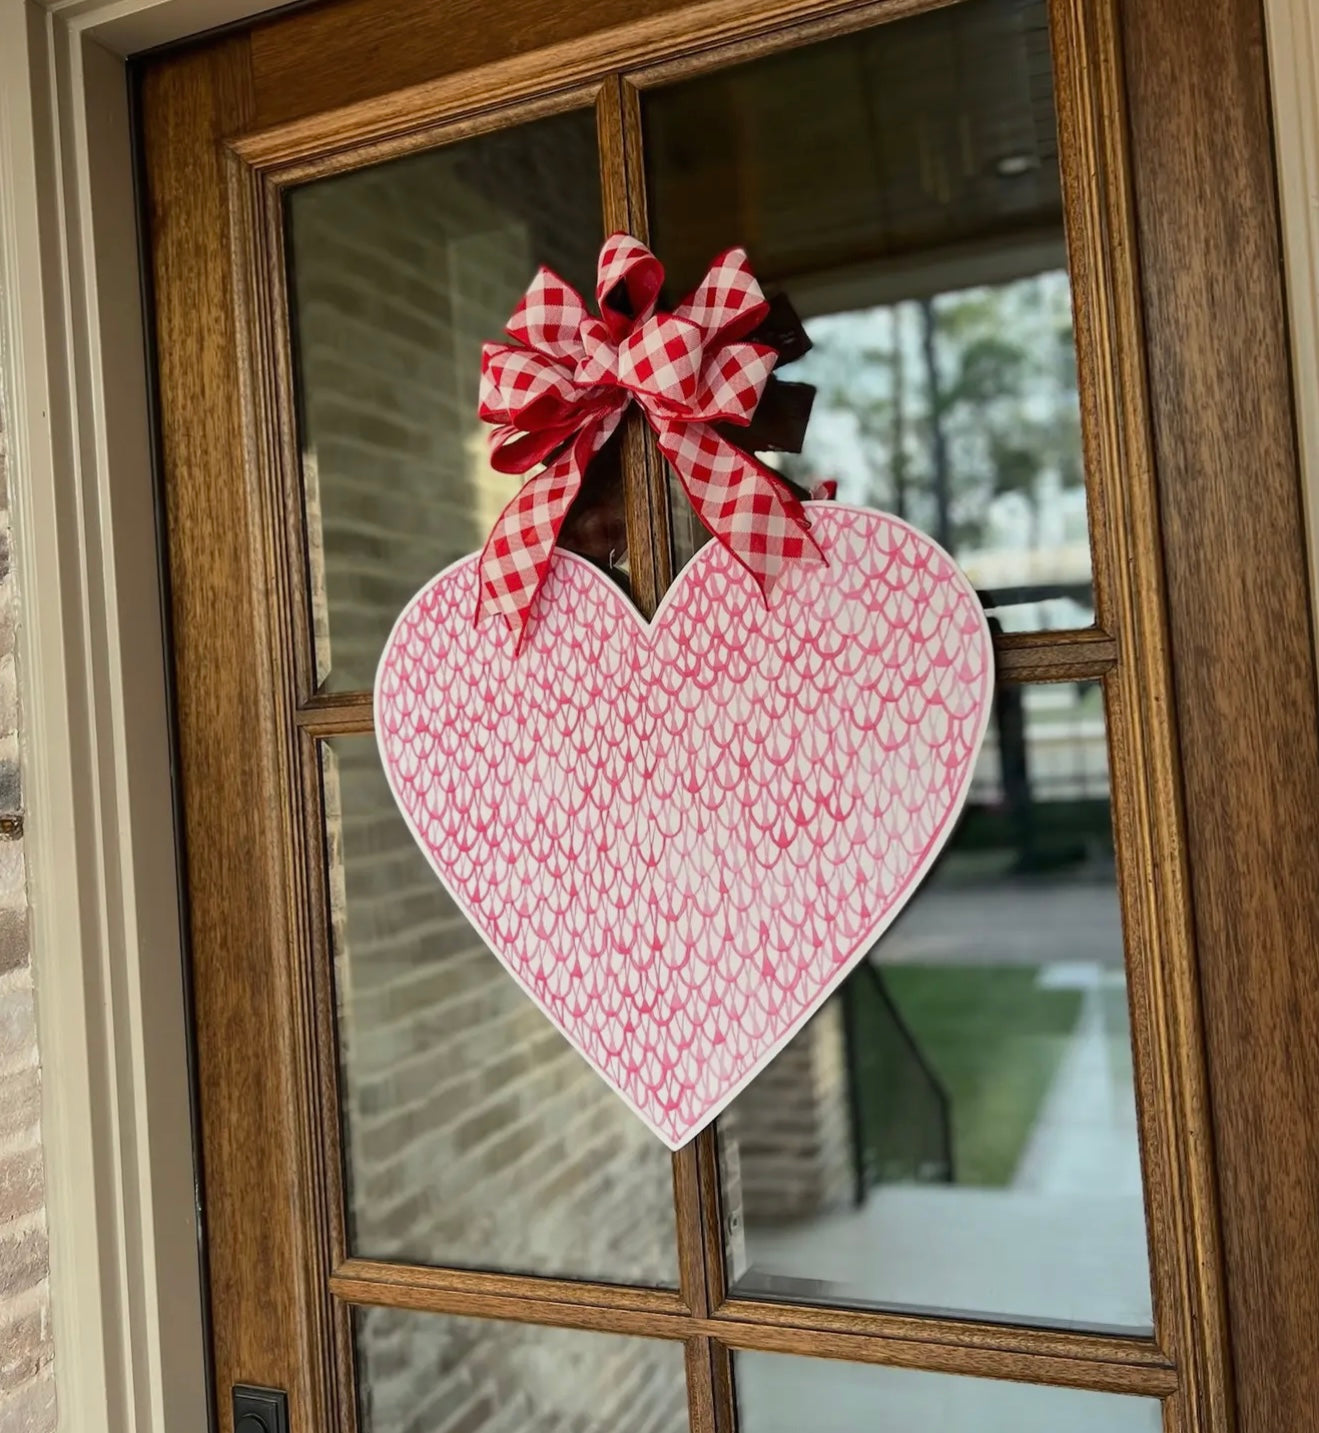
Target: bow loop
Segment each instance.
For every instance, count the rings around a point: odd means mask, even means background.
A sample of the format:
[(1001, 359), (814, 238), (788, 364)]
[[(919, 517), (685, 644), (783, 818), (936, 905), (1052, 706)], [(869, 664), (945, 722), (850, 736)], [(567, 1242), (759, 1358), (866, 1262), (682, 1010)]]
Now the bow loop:
[(705, 331), (709, 344), (726, 343), (744, 338), (761, 324), (769, 312), (769, 305), (759, 284), (751, 271), (746, 250), (736, 246), (717, 256), (699, 285), (674, 310), (675, 316), (689, 319)]
[(590, 316), (578, 292), (547, 267), (541, 266), (506, 325), (506, 332), (521, 343), (553, 359), (575, 361), (582, 356), (580, 333), (582, 323)]
[(593, 391), (580, 388), (558, 365), (544, 355), (529, 349), (489, 343), (483, 346), (478, 413), (483, 420), (497, 425), (490, 437), (491, 466), (498, 472), (523, 473), (546, 459), (581, 428), (585, 419), (602, 401)]
[(477, 413), (483, 421), (499, 423), (517, 423), (520, 417), (528, 417), (525, 426), (536, 423), (554, 407), (567, 409), (580, 400), (581, 390), (565, 370), (542, 353), (505, 344), (487, 343), (483, 345)]
[(748, 343), (733, 343), (722, 348), (706, 366), (702, 375), (702, 385), (690, 416), (705, 422), (726, 422), (746, 427), (752, 420), (778, 356), (775, 350), (764, 345)]
[(606, 240), (599, 259), (596, 298), (602, 317), (614, 342), (619, 343), (636, 324), (642, 323), (654, 312), (664, 277), (664, 267), (643, 243), (626, 233), (616, 233)]
[(481, 554), (477, 615), (494, 610), (505, 617), (520, 644), (532, 605), (547, 574), (555, 543), (590, 461), (613, 433), (630, 401), (638, 401), (704, 526), (742, 563), (765, 594), (785, 562), (824, 561), (801, 505), (777, 475), (721, 436), (712, 424), (749, 425), (778, 356), (774, 348), (746, 340), (770, 311), (743, 249), (732, 249), (717, 258), (700, 285), (672, 314), (655, 312), (665, 271), (652, 253), (629, 234), (614, 234), (600, 254), (596, 295), (601, 317), (589, 315), (579, 294), (546, 267), (539, 270), (507, 325), (514, 344), (487, 343), (483, 348), (479, 416), (496, 426), (490, 438), (492, 467), (518, 474), (545, 463), (500, 514)]

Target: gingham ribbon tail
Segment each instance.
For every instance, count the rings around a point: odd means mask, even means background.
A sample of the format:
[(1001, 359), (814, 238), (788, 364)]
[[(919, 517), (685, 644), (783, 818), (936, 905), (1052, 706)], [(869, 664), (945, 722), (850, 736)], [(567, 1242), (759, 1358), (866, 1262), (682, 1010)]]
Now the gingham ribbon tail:
[(716, 258), (702, 282), (671, 314), (655, 311), (664, 271), (647, 247), (624, 233), (609, 237), (600, 255), (596, 293), (599, 318), (589, 313), (579, 293), (548, 269), (541, 267), (505, 329), (513, 343), (486, 343), (482, 355), (479, 415), (495, 427), (490, 439), (491, 465), (500, 472), (525, 473), (542, 464), (498, 517), (480, 557), (477, 618), (494, 611), (505, 618), (520, 645), (534, 600), (547, 574), (555, 542), (590, 460), (613, 434), (630, 402), (639, 404), (703, 524), (750, 572), (764, 594), (788, 561), (823, 561), (803, 507), (775, 473), (722, 437), (713, 424), (749, 425), (777, 357), (772, 347), (747, 341), (769, 309), (742, 248), (730, 249)]

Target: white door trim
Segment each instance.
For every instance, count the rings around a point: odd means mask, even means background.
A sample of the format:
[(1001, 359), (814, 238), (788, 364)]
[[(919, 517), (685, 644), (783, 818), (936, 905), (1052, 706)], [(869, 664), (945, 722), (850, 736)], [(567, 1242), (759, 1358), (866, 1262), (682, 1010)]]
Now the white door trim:
[[(44, 1130), (60, 1427), (80, 1433), (195, 1433), (206, 1426), (204, 1364), (170, 779), (163, 628), (155, 578), (156, 542), (124, 56), (257, 13), (260, 0), (0, 0), (0, 390), (7, 394), (10, 484), (21, 613), (19, 653), (33, 957), (44, 1071)], [(1319, 476), (1319, 24), (1311, 0), (1267, 0), (1303, 450), (1311, 496)], [(1311, 535), (1319, 535), (1319, 502), (1310, 502)]]

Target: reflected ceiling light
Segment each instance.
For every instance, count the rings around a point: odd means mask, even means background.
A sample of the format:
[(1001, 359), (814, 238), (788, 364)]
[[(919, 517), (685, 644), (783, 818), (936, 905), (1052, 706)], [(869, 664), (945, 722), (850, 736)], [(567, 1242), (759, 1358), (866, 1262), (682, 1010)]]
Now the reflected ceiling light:
[(1017, 177), (1038, 168), (1040, 164), (1039, 157), (1030, 153), (1016, 153), (1001, 157), (995, 163), (996, 173), (1001, 177), (1008, 178)]

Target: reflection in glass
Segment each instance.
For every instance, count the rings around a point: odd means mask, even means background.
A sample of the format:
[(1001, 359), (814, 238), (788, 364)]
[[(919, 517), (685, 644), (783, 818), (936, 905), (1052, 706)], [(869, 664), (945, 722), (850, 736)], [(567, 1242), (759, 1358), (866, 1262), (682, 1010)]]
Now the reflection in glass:
[[(590, 295), (603, 228), (593, 113), (563, 114), (297, 188), (288, 201), (288, 240), (314, 630), (320, 681), (336, 691), (370, 688), (381, 650), (401, 607), (424, 582), (457, 558), (479, 547), (521, 478), (493, 472), (487, 460), (487, 428), (476, 416), (481, 343), (498, 338), (538, 264), (545, 263)], [(564, 544), (618, 566), (625, 550), (621, 495), (606, 455), (597, 461), (593, 491), (580, 499)]]
[[(674, 298), (695, 282), (711, 256), (731, 243), (744, 243), (767, 291), (785, 293), (803, 319), (815, 349), (776, 377), (813, 386), (816, 398), (803, 449), (766, 456), (805, 492), (833, 479), (840, 500), (878, 506), (908, 518), (952, 550), (1006, 628), (1071, 628), (1092, 621), (1091, 579), (1070, 288), (1067, 276), (1045, 0), (971, 0), (653, 91), (645, 99), (652, 236), (669, 269)], [(682, 561), (705, 536), (675, 489), (675, 542)]]
[(686, 1433), (688, 1426), (683, 1347), (681, 1343), (376, 1308), (354, 1311), (361, 1433)]
[(1163, 1424), (1158, 1400), (884, 1367), (849, 1364), (761, 1353), (737, 1353), (734, 1358), (740, 1433), (952, 1433), (1158, 1433)]
[(999, 1319), (1149, 1332), (1152, 1319), (1123, 952), (1110, 827), (1104, 724), (1099, 688), (1092, 683), (1003, 687), (962, 823), (928, 881), (835, 998), (738, 1100), (720, 1122), (727, 1248), (734, 1293), (961, 1313)]
[(652, 1284), (677, 1283), (670, 1157), (667, 1152), (551, 1026), (477, 937), (433, 874), (394, 805), (371, 737), (346, 737), (322, 744), (330, 906), (338, 1012), (351, 1252), (362, 1256)]

